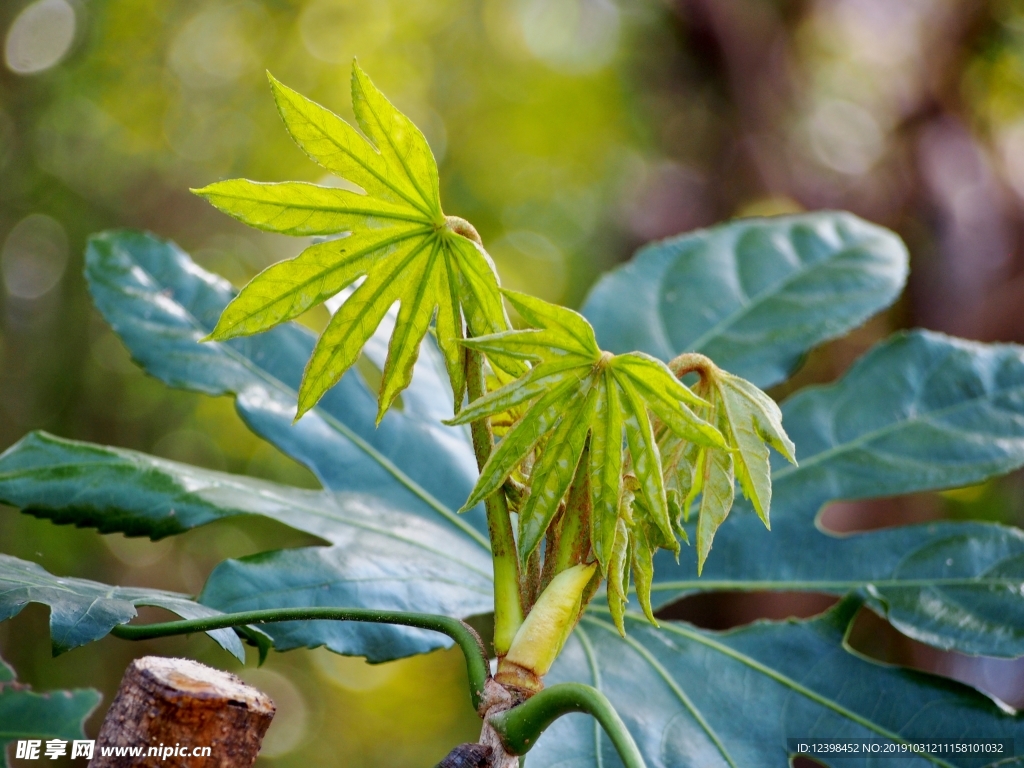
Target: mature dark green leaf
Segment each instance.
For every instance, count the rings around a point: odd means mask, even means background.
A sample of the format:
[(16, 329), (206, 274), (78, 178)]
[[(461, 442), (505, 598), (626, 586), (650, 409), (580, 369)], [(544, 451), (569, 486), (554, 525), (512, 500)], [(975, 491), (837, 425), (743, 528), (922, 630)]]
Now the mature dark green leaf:
[(342, 119), (270, 77), (281, 116), (297, 144), (326, 169), (362, 188), (362, 192), (295, 182), (268, 184), (239, 179), (219, 182), (195, 191), (222, 211), (253, 227), (294, 236), (350, 233), (348, 237), (311, 246), (296, 258), (276, 264), (255, 277), (226, 308), (210, 337), (221, 341), (264, 331), (295, 317), (364, 277), (335, 314), (316, 344), (299, 387), (298, 414), (306, 413), (357, 360), (363, 348), (395, 302), (401, 303), (382, 377), (379, 397), (378, 422), (410, 382), (420, 345), (437, 311), (436, 332), (456, 397), (460, 402), (465, 384), (459, 341), (464, 337), (463, 316), (474, 336), (508, 329), (494, 265), (465, 221), (446, 218), (441, 209), (436, 162), (420, 130), (385, 98), (356, 63), (352, 75), (353, 110), (366, 139)]
[[(412, 385), (403, 393), (403, 410), (392, 409), (376, 429), (374, 423), (374, 395), (356, 371), (350, 373), (296, 424), (292, 426), (301, 371), (316, 341), (309, 331), (295, 324), (286, 324), (256, 336), (200, 345), (236, 292), (226, 281), (201, 269), (174, 244), (143, 233), (123, 231), (103, 233), (91, 238), (86, 256), (86, 275), (97, 307), (147, 372), (169, 385), (213, 395), (235, 394), (237, 410), (251, 429), (312, 470), (328, 490), (374, 493), (387, 503), (465, 532), (486, 547), (486, 523), (481, 507), (460, 518), (454, 511), (464, 503), (477, 478), (477, 467), (467, 431), (444, 426), (439, 422), (453, 414), (451, 394), (444, 380), (442, 359), (430, 341), (423, 345)], [(383, 368), (392, 320), (387, 318), (363, 352), (378, 369)]]
[[(13, 670), (0, 659), (0, 763), (5, 767), (10, 765), (7, 745), (16, 740), (39, 740), (58, 739), (68, 741), (85, 738), (84, 722), (101, 701), (100, 692), (90, 689), (66, 690), (53, 691), (43, 694), (33, 692), (27, 685), (17, 684)], [(40, 756), (45, 752), (41, 747)]]
[[(902, 745), (911, 739), (1024, 739), (1024, 718), (962, 684), (917, 672), (878, 664), (846, 650), (843, 637), (859, 603), (850, 598), (822, 616), (810, 621), (762, 622), (724, 633), (705, 631), (682, 622), (665, 622), (661, 630), (649, 626), (640, 614), (628, 614), (629, 634), (623, 639), (608, 619), (594, 611), (582, 620), (547, 679), (552, 683), (573, 680), (597, 686), (610, 698), (630, 730), (650, 768), (789, 768), (791, 754), (786, 739), (821, 738), (879, 739)], [(560, 719), (543, 735), (527, 758), (527, 765), (578, 768), (622, 765), (594, 720), (577, 714)], [(997, 759), (946, 755), (885, 761), (902, 766), (982, 766), (995, 764)], [(849, 757), (825, 764), (855, 768), (879, 765), (876, 757)], [(1018, 758), (999, 765), (1022, 765), (1024, 758)]]
[(773, 476), (778, 514), (792, 514), (810, 520), (824, 502), (837, 498), (864, 498), (968, 485), (1021, 466), (1024, 461), (1024, 348), (1014, 345), (974, 343), (924, 331), (897, 334), (876, 346), (852, 367), (837, 384), (807, 388), (784, 402), (784, 419), (802, 455), (800, 467), (779, 466)]
[(660, 534), (661, 544), (678, 552), (667, 503), (660, 459), (650, 414), (680, 438), (700, 444), (724, 447), (723, 437), (713, 426), (694, 415), (688, 406), (706, 404), (678, 381), (664, 364), (638, 352), (617, 356), (601, 352), (588, 322), (575, 312), (523, 294), (505, 292), (510, 304), (537, 329), (511, 331), (467, 340), (464, 344), (487, 354), (494, 352), (535, 362), (529, 373), (473, 402), (457, 416), (454, 423), (463, 423), (505, 412), (512, 406), (530, 404), (490, 456), (466, 505), (472, 505), (494, 492), (528, 458), (542, 439), (549, 436), (530, 474), (531, 493), (519, 511), (519, 554), (524, 563), (541, 542), (571, 484), (589, 435), (592, 442), (588, 471), (592, 478), (592, 540), (597, 558), (606, 573), (619, 510), (622, 468), (637, 478), (638, 490), (645, 500), (644, 511)]
[[(323, 539), (332, 545), (270, 552), (221, 563), (211, 575), (199, 599), (204, 604), (165, 605), (173, 610), (210, 610), (207, 605), (226, 612), (282, 607), (341, 606), (429, 612), (463, 617), (492, 609), (491, 565), (488, 552), (467, 537), (368, 494), (300, 490), (269, 482), (201, 469), (133, 452), (61, 439), (35, 432), (0, 456), (0, 500), (54, 521), (155, 537), (176, 533), (216, 520), (241, 515), (262, 515)], [(451, 645), (445, 636), (421, 630), (362, 623), (310, 622), (273, 624), (265, 628), (279, 650), (323, 644), (336, 651), (382, 661)], [(94, 639), (134, 615), (129, 591), (120, 590), (104, 603), (106, 613), (88, 612), (91, 623), (78, 620), (84, 601), (95, 589), (76, 602), (60, 593), (53, 603), (54, 638), (73, 632), (76, 639), (69, 647)], [(9, 598), (19, 610), (27, 599), (51, 600), (39, 590)]]
[(711, 358), (717, 365), (764, 388), (786, 379), (806, 351), (822, 341), (842, 335), (894, 301), (906, 280), (908, 256), (905, 247), (895, 234), (846, 213), (823, 212), (765, 219), (738, 220), (655, 243), (642, 248), (631, 262), (604, 276), (592, 290), (581, 311), (593, 324), (601, 347), (616, 352), (643, 351), (667, 361), (682, 352), (701, 352)]
[(977, 344), (923, 331), (898, 335), (872, 349), (836, 384), (806, 389), (783, 404), (784, 422), (801, 455), (800, 467), (777, 466), (773, 476), (773, 530), (769, 535), (743, 505), (720, 533), (702, 580), (692, 579), (693, 553), (685, 550), (679, 566), (670, 558), (658, 559), (653, 593), (657, 604), (664, 605), (684, 594), (710, 590), (796, 590), (840, 594), (859, 590), (904, 633), (938, 647), (997, 656), (1024, 656), (1024, 531), (990, 524), (935, 523), (840, 536), (830, 535), (814, 526), (815, 515), (831, 500), (878, 497), (974, 484), (1024, 465), (1024, 349), (1018, 346)]
[[(216, 615), (219, 611), (196, 602), (185, 595), (160, 590), (126, 587), (114, 587), (89, 580), (54, 576), (35, 563), (0, 554), (0, 622), (14, 617), (29, 603), (40, 603), (50, 606), (50, 627), (52, 646), (55, 655), (105, 637), (115, 625), (127, 623), (137, 615), (136, 606), (154, 606), (166, 609), (185, 619), (201, 618)], [(236, 634), (230, 628), (207, 633), (222, 647), (244, 662), (244, 650)]]

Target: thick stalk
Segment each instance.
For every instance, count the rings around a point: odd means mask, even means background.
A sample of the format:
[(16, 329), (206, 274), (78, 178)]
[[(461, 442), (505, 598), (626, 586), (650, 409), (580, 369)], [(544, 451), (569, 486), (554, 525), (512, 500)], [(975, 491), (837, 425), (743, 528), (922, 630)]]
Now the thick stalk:
[(634, 740), (620, 717), (606, 697), (597, 689), (578, 683), (561, 683), (545, 689), (516, 707), (489, 717), (488, 721), (495, 730), (508, 752), (515, 755), (525, 755), (536, 743), (540, 735), (558, 718), (568, 713), (579, 712), (590, 714), (600, 723), (612, 742), (626, 768), (646, 768), (644, 760)]
[(143, 640), (222, 629), (287, 621), (328, 620), (353, 621), (392, 624), (435, 631), (447, 635), (459, 645), (464, 654), (474, 708), (480, 708), (490, 674), (489, 662), (479, 635), (464, 622), (450, 617), (427, 614), (354, 608), (312, 608), (297, 608), (266, 609), (145, 625), (117, 625), (110, 631), (114, 636), (129, 640)]
[[(506, 498), (503, 489), (499, 488), (485, 502), (492, 553), (494, 584), (495, 621), (494, 634), (494, 649), (499, 658), (506, 654), (524, 618), (520, 592), (520, 575), (518, 557)], [(473, 350), (466, 349), (465, 358), (468, 399), (472, 402), (485, 394), (482, 356)], [(488, 421), (484, 418), (471, 423), (471, 435), (479, 469), (483, 469), (493, 447), (493, 439)]]

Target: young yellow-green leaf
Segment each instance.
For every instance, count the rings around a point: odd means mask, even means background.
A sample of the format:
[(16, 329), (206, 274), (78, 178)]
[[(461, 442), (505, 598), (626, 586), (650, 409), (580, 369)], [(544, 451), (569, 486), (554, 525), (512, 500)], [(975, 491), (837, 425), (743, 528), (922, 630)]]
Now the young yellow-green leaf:
[(519, 513), (520, 541), (532, 542), (541, 540), (546, 532), (575, 475), (593, 418), (593, 411), (598, 389), (592, 382), (585, 382), (576, 397), (575, 407), (565, 414), (551, 434), (534, 468), (530, 494)]
[(795, 447), (783, 429), (781, 411), (773, 400), (751, 383), (720, 369), (703, 355), (688, 353), (675, 358), (669, 366), (680, 377), (697, 372), (701, 378), (694, 391), (710, 402), (710, 411), (700, 407), (697, 412), (716, 425), (725, 437), (729, 450), (707, 448), (680, 440), (673, 430), (663, 426), (659, 436), (659, 445), (666, 458), (664, 463), (667, 486), (683, 498), (683, 516), (688, 517), (690, 504), (700, 495), (697, 536), (698, 574), (702, 569), (716, 532), (730, 511), (734, 500), (734, 484), (736, 480), (764, 523), (768, 528), (771, 493), (769, 446), (773, 447), (789, 461), (795, 464)]
[(549, 438), (531, 470), (531, 492), (520, 513), (519, 556), (525, 562), (539, 545), (571, 482), (589, 434), (593, 443), (588, 466), (580, 469), (591, 473), (592, 545), (603, 572), (607, 573), (621, 494), (624, 433), (628, 449), (630, 469), (637, 478), (651, 522), (660, 530), (662, 541), (675, 545), (662, 476), (662, 466), (649, 411), (664, 415), (662, 422), (682, 438), (707, 446), (725, 447), (725, 439), (716, 428), (697, 417), (685, 403), (704, 404), (676, 379), (666, 365), (646, 356), (628, 355), (615, 356), (600, 350), (588, 322), (577, 313), (523, 294), (505, 291), (505, 296), (523, 318), (540, 326), (537, 330), (510, 331), (467, 340), (463, 343), (492, 357), (496, 354), (533, 360), (537, 365), (526, 375), (479, 399), (460, 413), (452, 423), (463, 423), (505, 412), (513, 405), (524, 405), (526, 411), (493, 452), (464, 508), (470, 508), (503, 484), (510, 474), (533, 454), (542, 438)]
[(656, 549), (660, 547), (670, 547), (675, 544), (674, 539), (665, 540), (652, 524), (650, 511), (646, 507), (644, 496), (634, 495), (640, 487), (635, 477), (629, 475), (624, 479), (618, 517), (615, 524), (607, 574), (608, 582), (607, 594), (608, 606), (614, 622), (621, 635), (626, 636), (623, 619), (628, 601), (630, 571), (633, 578), (638, 599), (647, 618), (653, 625), (658, 626), (651, 605), (651, 589), (653, 581), (653, 560)]
[(381, 153), (354, 128), (335, 114), (282, 84), (267, 73), (278, 110), (289, 133), (298, 146), (315, 162), (331, 173), (360, 187), (370, 197), (395, 203), (403, 203), (429, 217), (431, 209), (418, 199), (415, 190), (404, 173), (395, 173)]
[[(610, 552), (607, 569), (607, 598), (609, 609), (616, 627), (622, 635), (626, 635), (623, 620), (628, 600), (627, 594), (629, 586), (630, 536), (626, 522), (625, 513), (617, 518), (613, 530), (613, 542)], [(631, 500), (625, 500), (626, 511)]]
[(418, 199), (428, 210), (439, 216), (441, 212), (437, 166), (427, 142), (420, 130), (404, 115), (396, 109), (374, 85), (358, 65), (354, 63), (352, 75), (352, 92), (353, 110), (362, 131), (374, 144), (392, 174), (402, 176), (404, 171), (404, 177), (415, 191)]
[(710, 551), (715, 534), (730, 512), (734, 501), (734, 489), (735, 485), (733, 455), (728, 452), (720, 450), (704, 450), (701, 455), (697, 468), (697, 473), (700, 478), (700, 488), (701, 494), (698, 517), (696, 542), (698, 561), (698, 575), (702, 572), (703, 566)]
[(795, 446), (783, 430), (781, 411), (774, 401), (751, 383), (719, 369), (714, 378), (728, 424), (728, 441), (737, 449), (735, 455), (736, 475), (744, 492), (765, 524), (769, 525), (769, 512), (771, 497), (771, 486), (768, 445), (772, 446), (789, 461), (795, 464)]
[(211, 337), (220, 340), (261, 332), (298, 316), (334, 295), (368, 272), (373, 265), (393, 254), (406, 254), (421, 243), (426, 231), (421, 225), (406, 224), (384, 229), (356, 231), (346, 237), (317, 244), (306, 249), (297, 258), (274, 264), (259, 274), (243, 289), (244, 299), (240, 295), (225, 308)]
[(243, 179), (235, 179), (215, 183), (193, 191), (223, 212), (252, 227), (266, 231), (295, 236), (328, 235), (364, 228), (379, 230), (395, 224), (413, 224), (428, 228), (433, 222), (422, 213), (406, 206), (377, 199), (350, 190), (321, 186), (305, 182), (262, 183)]
[[(400, 304), (378, 395), (378, 421), (408, 384), (421, 342), (432, 322), (458, 404), (464, 387), (461, 338), (499, 333), (509, 328), (494, 266), (470, 225), (441, 211), (436, 162), (422, 133), (378, 91), (358, 65), (354, 65), (352, 80), (353, 108), (363, 135), (333, 113), (270, 78), (271, 86), (281, 117), (294, 140), (313, 160), (362, 191), (297, 182), (261, 183), (239, 179), (212, 184), (195, 192), (224, 212), (255, 228), (297, 236), (347, 234), (339, 239), (311, 246), (293, 259), (274, 265), (255, 277), (226, 308), (210, 338), (219, 341), (264, 331), (299, 315), (361, 280), (323, 332), (308, 364), (300, 389), (297, 417), (309, 410), (345, 374), (394, 303)], [(520, 361), (500, 354), (491, 362), (516, 376), (526, 369)]]
[(595, 409), (598, 417), (592, 421), (591, 440), (590, 484), (592, 491), (591, 530), (591, 543), (595, 556), (604, 569), (611, 558), (617, 522), (620, 516), (620, 495), (632, 492), (622, 487), (623, 451), (622, 433), (623, 425), (623, 415), (619, 401), (618, 388), (610, 385), (609, 378), (611, 374), (606, 371), (604, 375), (606, 380), (605, 385), (599, 389)]
[(660, 457), (653, 428), (647, 412), (646, 404), (631, 386), (632, 382), (626, 377), (617, 377), (617, 381), (623, 394), (626, 416), (624, 420), (626, 439), (631, 461), (631, 469), (639, 484), (641, 493), (646, 503), (651, 520), (672, 543), (678, 554), (678, 545), (673, 535), (663, 478)]
[(631, 550), (630, 562), (638, 599), (645, 615), (654, 626), (658, 626), (651, 604), (651, 589), (653, 581), (653, 558), (657, 547), (653, 541), (649, 531), (642, 521), (635, 517), (630, 527)]

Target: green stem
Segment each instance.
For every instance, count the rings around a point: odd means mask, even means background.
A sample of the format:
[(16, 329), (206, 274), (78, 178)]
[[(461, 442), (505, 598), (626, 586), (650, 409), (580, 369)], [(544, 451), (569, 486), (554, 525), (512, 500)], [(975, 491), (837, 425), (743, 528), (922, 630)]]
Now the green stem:
[(599, 722), (611, 740), (626, 768), (646, 768), (644, 760), (634, 740), (620, 717), (604, 694), (592, 687), (578, 683), (561, 683), (545, 689), (518, 706), (490, 717), (488, 721), (498, 734), (508, 753), (516, 755), (523, 755), (536, 744), (538, 738), (556, 719), (568, 713), (579, 712), (590, 714)]
[[(493, 563), (495, 616), (494, 639), (495, 652), (500, 657), (506, 654), (524, 618), (520, 592), (520, 575), (518, 557), (507, 502), (503, 489), (500, 488), (485, 500)], [(472, 402), (485, 394), (482, 356), (473, 350), (466, 349), (465, 359), (468, 400)], [(485, 417), (471, 423), (471, 435), (478, 466), (482, 470), (493, 448), (493, 440), (489, 423)]]
[(142, 640), (245, 626), (288, 621), (326, 620), (382, 623), (413, 627), (443, 633), (456, 642), (464, 653), (474, 708), (479, 706), (490, 671), (488, 659), (480, 637), (470, 626), (455, 618), (430, 614), (353, 608), (308, 607), (296, 608), (266, 609), (219, 615), (197, 619), (175, 621), (145, 625), (117, 625), (110, 631), (114, 636), (128, 640)]
[(590, 453), (589, 438), (585, 445), (576, 469), (575, 475), (569, 490), (556, 549), (554, 553), (555, 561), (552, 574), (556, 575), (570, 567), (584, 562), (590, 549), (591, 527), (591, 498), (589, 477)]

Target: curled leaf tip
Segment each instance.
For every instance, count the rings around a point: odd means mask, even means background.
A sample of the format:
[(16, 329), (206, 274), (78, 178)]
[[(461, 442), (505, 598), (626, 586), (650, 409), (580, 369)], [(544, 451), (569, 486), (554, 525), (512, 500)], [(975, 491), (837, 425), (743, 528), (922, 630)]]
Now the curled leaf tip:
[(453, 216), (445, 216), (445, 224), (449, 230), (482, 246), (482, 239), (475, 227), (469, 222), (461, 217)]

